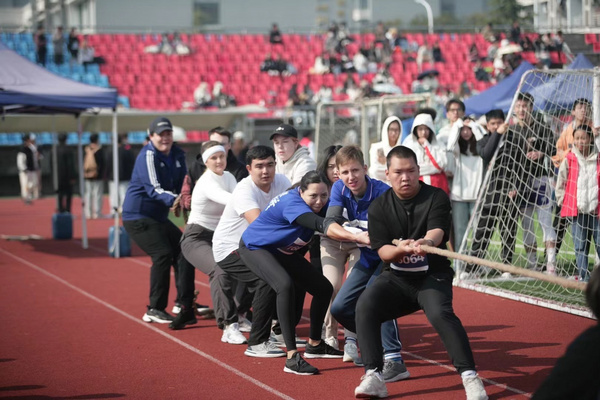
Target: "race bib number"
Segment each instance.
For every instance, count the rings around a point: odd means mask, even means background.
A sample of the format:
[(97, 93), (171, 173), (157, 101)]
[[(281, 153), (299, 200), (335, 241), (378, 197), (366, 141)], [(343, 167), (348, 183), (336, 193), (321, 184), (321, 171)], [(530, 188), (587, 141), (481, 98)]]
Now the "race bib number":
[(278, 248), (279, 251), (285, 254), (290, 255), (299, 250), (308, 244), (309, 243), (304, 241), (300, 238), (297, 238), (293, 243), (287, 246), (282, 248)]
[(417, 255), (413, 254), (411, 255), (406, 255), (396, 262), (390, 264), (391, 268), (398, 271), (409, 272), (426, 272), (429, 267), (428, 263), (428, 259), (426, 255)]

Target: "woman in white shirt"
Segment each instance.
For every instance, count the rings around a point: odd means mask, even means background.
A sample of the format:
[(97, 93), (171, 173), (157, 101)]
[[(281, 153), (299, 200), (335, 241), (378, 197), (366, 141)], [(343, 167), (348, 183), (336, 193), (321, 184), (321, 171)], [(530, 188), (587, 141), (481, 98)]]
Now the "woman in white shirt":
[[(218, 326), (224, 326), (224, 331), (221, 341), (236, 344), (244, 344), (246, 340), (239, 330), (237, 310), (230, 288), (224, 288), (218, 280), (213, 279), (215, 275), (215, 268), (218, 268), (213, 256), (212, 245), (213, 235), (225, 207), (231, 197), (236, 184), (236, 178), (225, 169), (227, 165), (225, 148), (218, 141), (208, 141), (202, 145), (202, 159), (207, 168), (195, 184), (192, 194), (191, 203), (191, 211), (181, 241), (181, 248), (184, 258), (197, 269), (209, 276), (209, 282)], [(194, 319), (185, 304), (177, 319), (170, 325), (170, 329), (181, 329), (186, 325), (194, 323)], [(188, 281), (190, 274), (185, 274)]]
[(453, 176), (450, 196), (452, 203), (453, 228), (454, 236), (454, 249), (459, 249), (472, 214), (483, 179), (484, 173), (483, 160), (477, 151), (476, 142), (482, 138), (485, 133), (482, 127), (470, 118), (465, 118), (464, 120), (458, 119), (453, 125), (450, 133), (447, 150), (448, 161), (447, 172), (450, 176)]

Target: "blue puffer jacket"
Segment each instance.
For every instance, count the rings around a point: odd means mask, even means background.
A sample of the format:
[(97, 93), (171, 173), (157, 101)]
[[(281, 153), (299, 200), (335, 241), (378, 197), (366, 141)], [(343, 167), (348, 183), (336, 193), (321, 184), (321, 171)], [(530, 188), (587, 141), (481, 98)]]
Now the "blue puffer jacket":
[(168, 156), (161, 153), (150, 143), (143, 147), (136, 160), (130, 183), (124, 200), (122, 220), (134, 220), (142, 218), (151, 218), (164, 223), (168, 218), (169, 210), (181, 190), (184, 179), (187, 172), (184, 152), (174, 144)]

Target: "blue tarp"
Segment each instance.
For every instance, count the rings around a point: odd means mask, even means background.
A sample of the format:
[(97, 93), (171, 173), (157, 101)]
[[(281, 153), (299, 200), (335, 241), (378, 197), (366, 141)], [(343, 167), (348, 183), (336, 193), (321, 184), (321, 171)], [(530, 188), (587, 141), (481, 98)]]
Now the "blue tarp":
[[(528, 91), (535, 98), (535, 109), (542, 110), (551, 113), (565, 108), (570, 109), (573, 103), (579, 98), (585, 98), (592, 103), (593, 89), (593, 79), (591, 75), (560, 74), (551, 80)], [(593, 64), (582, 54), (578, 54), (574, 61), (565, 70), (574, 70), (589, 69), (593, 68)]]
[[(520, 65), (513, 72), (513, 73), (501, 81), (496, 85), (480, 93), (465, 100), (466, 112), (467, 115), (475, 114), (476, 115), (482, 115), (491, 110), (499, 108), (503, 109), (505, 112), (509, 110), (513, 97), (519, 85), (522, 75), (535, 67), (527, 61), (522, 61)], [(508, 100), (508, 107), (505, 105)]]
[(0, 43), (0, 100), (0, 106), (5, 107), (7, 112), (59, 113), (76, 113), (93, 108), (115, 108), (117, 104), (117, 91), (113, 89), (106, 89), (81, 83), (58, 76), (38, 65), (33, 63), (17, 54), (2, 43)]
[[(557, 109), (569, 108), (577, 98), (586, 98), (592, 101), (592, 77), (563, 74), (549, 81), (544, 82), (542, 74), (529, 74), (525, 79), (522, 90), (532, 94), (535, 100), (535, 109), (551, 112)], [(481, 115), (490, 110), (498, 108), (506, 112), (509, 110), (515, 93), (519, 85), (522, 75), (535, 67), (524, 60), (521, 65), (508, 77), (493, 87), (465, 101), (467, 115), (472, 114)], [(578, 54), (574, 61), (565, 69), (569, 70), (588, 69), (593, 68), (593, 64), (582, 54)], [(578, 86), (578, 91), (572, 90), (568, 87)]]

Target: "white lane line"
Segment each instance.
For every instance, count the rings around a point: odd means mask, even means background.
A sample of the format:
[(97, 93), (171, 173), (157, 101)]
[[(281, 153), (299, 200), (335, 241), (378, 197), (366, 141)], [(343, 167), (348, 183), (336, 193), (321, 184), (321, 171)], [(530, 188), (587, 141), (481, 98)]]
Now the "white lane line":
[(177, 344), (229, 371), (241, 378), (282, 399), (290, 400), (294, 400), (292, 397), (280, 392), (256, 379), (223, 362), (218, 359), (159, 329), (150, 324), (144, 322), (139, 319), (108, 303), (84, 290), (32, 263), (4, 249), (0, 248), (0, 252), (5, 254), (39, 272), (59, 282), (86, 297), (102, 305), (128, 319), (138, 324), (159, 334)]
[[(150, 268), (152, 264), (137, 259), (132, 257), (122, 257), (121, 260), (125, 260), (134, 263)], [(97, 252), (101, 254), (106, 255), (106, 249), (97, 247), (95, 246), (89, 246), (88, 248)], [(198, 280), (195, 280), (195, 283), (202, 286), (209, 288), (210, 286), (209, 284), (202, 282)], [(173, 272), (171, 272), (171, 276), (175, 276)]]

